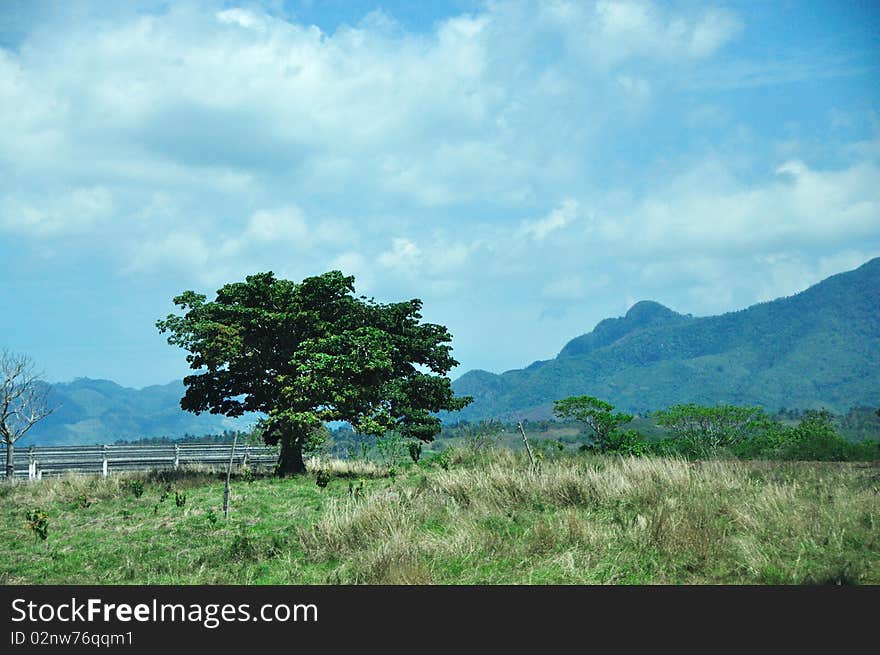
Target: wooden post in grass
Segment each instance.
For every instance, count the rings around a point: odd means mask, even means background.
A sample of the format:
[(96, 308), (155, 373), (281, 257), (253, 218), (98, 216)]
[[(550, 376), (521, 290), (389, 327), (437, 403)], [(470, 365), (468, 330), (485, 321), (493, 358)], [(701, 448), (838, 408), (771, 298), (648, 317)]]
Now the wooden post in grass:
[(522, 422), (518, 422), (518, 428), (521, 434), (531, 463), (531, 466), (534, 470), (535, 466), (535, 462), (531, 448), (523, 428)]
[(107, 478), (108, 474), (108, 448), (106, 444), (102, 447), (102, 476)]
[(232, 464), (238, 435), (236, 430), (230, 455), (225, 486), (223, 507), (224, 517), (228, 519), (229, 509), (230, 487), (230, 481)]
[(179, 469), (180, 459), (180, 448), (179, 444), (175, 444), (174, 463), (174, 470)]

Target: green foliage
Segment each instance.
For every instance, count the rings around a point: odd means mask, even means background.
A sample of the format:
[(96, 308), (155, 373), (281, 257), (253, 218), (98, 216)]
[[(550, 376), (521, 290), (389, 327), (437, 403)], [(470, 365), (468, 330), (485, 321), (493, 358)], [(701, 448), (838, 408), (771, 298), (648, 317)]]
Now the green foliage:
[(777, 459), (781, 449), (789, 437), (791, 429), (776, 421), (768, 421), (764, 429), (741, 441), (734, 446), (733, 453), (738, 457), (744, 459)]
[(451, 449), (447, 448), (436, 455), (433, 459), (441, 469), (448, 471), (450, 467), (451, 461)]
[(319, 469), (316, 473), (316, 485), (321, 488), (327, 487), (331, 478), (329, 472), (323, 469)]
[(48, 525), (49, 521), (47, 513), (38, 508), (27, 511), (26, 516), (28, 528), (33, 532), (35, 541), (46, 541), (48, 536)]
[(796, 428), (789, 430), (779, 452), (780, 458), (789, 460), (812, 461), (842, 461), (850, 458), (851, 452), (850, 443), (837, 433), (832, 423), (832, 416), (827, 410), (809, 411)]
[(631, 430), (618, 430), (611, 433), (607, 439), (606, 452), (615, 453), (623, 455), (640, 457), (648, 454), (651, 449), (651, 445), (639, 431), (630, 429)]
[(186, 502), (186, 493), (179, 491), (175, 491), (175, 505), (178, 507), (183, 507)]
[(761, 408), (753, 407), (741, 407), (729, 405), (703, 406), (693, 403), (676, 405), (654, 413), (654, 418), (658, 424), (668, 429), (671, 437), (680, 441), (685, 452), (701, 456), (713, 456), (723, 448), (734, 448), (742, 442), (749, 440), (766, 429), (769, 421)]
[(218, 520), (218, 516), (213, 509), (208, 509), (205, 516), (207, 521), (212, 527), (216, 526)]
[(739, 457), (747, 459), (774, 459), (808, 461), (880, 461), (880, 440), (867, 438), (854, 443), (844, 438), (835, 425), (834, 416), (826, 410), (808, 410), (800, 414), (801, 419), (796, 426), (788, 426), (776, 421), (769, 422), (764, 429), (736, 446), (734, 453)]
[(255, 561), (259, 556), (259, 550), (257, 542), (244, 525), (240, 525), (238, 531), (234, 536), (229, 546), (228, 553), (230, 558), (235, 561), (242, 562)]
[(601, 451), (608, 450), (612, 439), (611, 435), (621, 426), (629, 422), (633, 419), (632, 415), (616, 412), (613, 405), (597, 398), (589, 396), (575, 396), (554, 401), (553, 413), (560, 418), (571, 418), (583, 422), (591, 429), (596, 447)]
[(412, 458), (413, 463), (418, 464), (421, 456), (422, 450), (422, 443), (415, 441), (411, 441), (407, 444), (409, 453), (411, 460)]
[(392, 468), (396, 466), (403, 455), (403, 440), (400, 434), (394, 431), (390, 431), (377, 438), (376, 444), (382, 463), (386, 466)]
[(144, 492), (144, 485), (142, 481), (137, 479), (133, 479), (128, 481), (127, 486), (129, 490), (136, 498), (140, 498)]
[(332, 271), (297, 283), (277, 278), (270, 272), (247, 276), (246, 281), (224, 285), (210, 303), (204, 295), (188, 290), (173, 300), (185, 312), (156, 322), (160, 332), (169, 333), (168, 343), (187, 350), (190, 367), (199, 372), (184, 379), (187, 390), (180, 404), (185, 410), (239, 416), (247, 412), (262, 412), (268, 416), (263, 425), (266, 443), (281, 443), (279, 474), (303, 472), (304, 467), (301, 454), (306, 438), (326, 422), (345, 421), (364, 434), (380, 436), (391, 430), (404, 437), (430, 441), (441, 428), (435, 412), (460, 410), (471, 400), (454, 396), (447, 373), (458, 364), (451, 356), (451, 337), (444, 326), (420, 322), (421, 300), (385, 304), (354, 295), (354, 278)]
[(76, 498), (74, 502), (74, 506), (78, 509), (85, 509), (91, 506), (91, 501), (85, 493), (80, 493)]
[(323, 456), (327, 454), (332, 442), (332, 438), (328, 429), (323, 425), (319, 425), (314, 428), (309, 430), (303, 443), (303, 454), (306, 456)]
[(565, 444), (556, 439), (543, 439), (534, 441), (533, 449), (535, 457), (542, 459), (555, 457), (562, 454), (565, 449)]

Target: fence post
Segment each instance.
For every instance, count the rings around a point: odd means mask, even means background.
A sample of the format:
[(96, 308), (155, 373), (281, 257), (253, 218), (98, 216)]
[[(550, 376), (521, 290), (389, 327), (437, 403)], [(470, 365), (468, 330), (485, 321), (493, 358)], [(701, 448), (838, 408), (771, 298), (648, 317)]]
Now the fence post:
[(175, 444), (174, 466), (174, 470), (179, 468), (180, 454), (180, 448), (179, 444)]
[(42, 471), (43, 470), (39, 469), (38, 463), (36, 460), (34, 464), (36, 475), (36, 479), (41, 481), (42, 477)]
[(529, 443), (526, 436), (523, 426), (522, 422), (520, 421), (517, 426), (521, 434), (526, 447), (529, 458), (530, 459), (531, 467), (534, 471), (535, 467), (535, 460)]
[(28, 477), (30, 481), (36, 477), (36, 462), (34, 452), (34, 448), (32, 445), (29, 449)]
[(230, 483), (231, 471), (238, 434), (236, 431), (234, 438), (230, 455), (229, 463), (227, 471), (227, 475), (224, 492), (223, 506), (224, 518), (228, 519), (229, 511), (230, 489)]
[(102, 477), (108, 477), (108, 448), (106, 444), (102, 448)]

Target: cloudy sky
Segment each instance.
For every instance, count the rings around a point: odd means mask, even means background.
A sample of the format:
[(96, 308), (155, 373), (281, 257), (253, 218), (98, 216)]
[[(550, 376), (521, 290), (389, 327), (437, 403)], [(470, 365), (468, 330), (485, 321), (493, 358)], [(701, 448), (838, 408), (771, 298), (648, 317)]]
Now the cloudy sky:
[(565, 342), (641, 299), (655, 299), (682, 313), (715, 314), (797, 292), (828, 275), (854, 268), (880, 253), (880, 15), (875, 2), (645, 2), (587, 1), (311, 2), (53, 2), (0, 0), (0, 345), (30, 355), (51, 381), (103, 376), (133, 387), (165, 382), (185, 374), (184, 353), (167, 345), (153, 323), (174, 309), (170, 298), (186, 288), (211, 294), (221, 285), (267, 269), (294, 280), (338, 268), (357, 277), (357, 291), (385, 301), (422, 297), (425, 319), (449, 326), (460, 365), (453, 377), (475, 367), (498, 372), (555, 356)]

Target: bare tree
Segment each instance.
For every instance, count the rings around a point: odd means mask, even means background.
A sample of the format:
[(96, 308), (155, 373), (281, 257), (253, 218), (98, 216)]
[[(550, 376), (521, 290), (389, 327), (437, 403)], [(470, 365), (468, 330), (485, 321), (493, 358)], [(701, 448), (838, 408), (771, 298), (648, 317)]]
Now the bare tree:
[(49, 386), (40, 379), (40, 373), (35, 372), (32, 360), (24, 355), (16, 354), (4, 349), (0, 354), (0, 416), (0, 443), (6, 444), (6, 478), (12, 479), (14, 472), (14, 445), (33, 425), (53, 412), (55, 408), (48, 405)]

